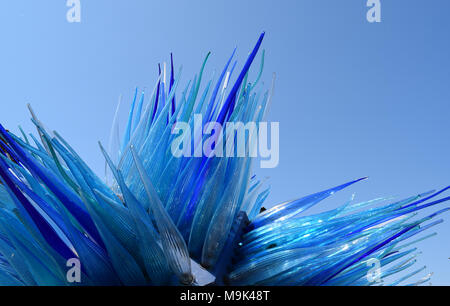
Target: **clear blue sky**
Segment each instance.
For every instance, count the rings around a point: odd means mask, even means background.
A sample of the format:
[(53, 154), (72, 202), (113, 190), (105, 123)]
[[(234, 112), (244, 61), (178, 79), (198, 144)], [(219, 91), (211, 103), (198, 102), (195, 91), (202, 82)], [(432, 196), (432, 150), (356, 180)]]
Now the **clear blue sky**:
[[(262, 30), (267, 33), (263, 46), (266, 50), (265, 82), (269, 85), (272, 72), (277, 72), (276, 90), (268, 120), (280, 121), (280, 165), (274, 169), (257, 170), (258, 175), (269, 176), (272, 191), (267, 203), (271, 205), (330, 187), (361, 176), (370, 176), (370, 180), (321, 204), (318, 209), (330, 209), (347, 200), (354, 190), (357, 200), (366, 200), (380, 196), (404, 197), (450, 184), (450, 149), (449, 136), (450, 90), (449, 0), (382, 0), (382, 23), (371, 24), (366, 22), (366, 0), (246, 0), (182, 1), (128, 0), (82, 0), (81, 24), (67, 23), (65, 1), (43, 0), (2, 1), (0, 9), (0, 36), (2, 40), (0, 51), (0, 122), (15, 132), (18, 123), (30, 132), (32, 128), (25, 105), (30, 101), (43, 123), (64, 135), (99, 174), (103, 167), (103, 159), (96, 144), (99, 139), (106, 143), (116, 102), (120, 94), (130, 101), (135, 86), (151, 88), (156, 78), (156, 66), (173, 52), (176, 64), (184, 64), (182, 85), (197, 72), (206, 52), (213, 51), (207, 67), (207, 75), (221, 68), (234, 47), (238, 47), (240, 65)], [(424, 251), (419, 261), (435, 273), (432, 284), (450, 284), (450, 215), (444, 215), (449, 220), (437, 228), (439, 236), (418, 245)]]

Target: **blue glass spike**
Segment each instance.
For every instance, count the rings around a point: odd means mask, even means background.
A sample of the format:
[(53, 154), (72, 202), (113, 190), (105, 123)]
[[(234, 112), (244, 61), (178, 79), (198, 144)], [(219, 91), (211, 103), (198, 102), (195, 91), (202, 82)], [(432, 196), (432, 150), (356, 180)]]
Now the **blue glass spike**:
[[(172, 53), (170, 54), (171, 60), (171, 66), (170, 83), (169, 92), (171, 91), (174, 84), (174, 66), (173, 55)], [(171, 114), (172, 116), (175, 112), (176, 107), (176, 103), (175, 96), (174, 96), (171, 101), (172, 108), (171, 110)]]
[(333, 194), (351, 185), (363, 180), (368, 179), (365, 177), (344, 184), (330, 189), (307, 196), (295, 201), (290, 202), (276, 206), (264, 212), (255, 218), (252, 223), (249, 227), (249, 231), (250, 230), (263, 226), (272, 222), (282, 221), (295, 216)]
[[(155, 104), (152, 116), (152, 121), (154, 120), (156, 113), (158, 109), (158, 105), (160, 93), (160, 88), (161, 82), (159, 79), (158, 83), (156, 95)], [(160, 64), (158, 64), (159, 76), (161, 76), (161, 68)]]
[(223, 124), (226, 116), (228, 112), (234, 108), (234, 100), (235, 102), (237, 92), (241, 85), (243, 80), (249, 69), (260, 47), (265, 34), (264, 31), (260, 36), (253, 50), (250, 54), (243, 68), (236, 81), (229, 94), (227, 99), (224, 104), (219, 114), (217, 121), (218, 123)]
[(141, 161), (133, 147), (131, 147), (131, 152), (136, 166), (150, 202), (150, 207), (155, 218), (156, 223), (161, 236), (161, 240), (169, 265), (177, 276), (182, 284), (190, 284), (194, 281), (191, 270), (191, 264), (188, 250), (185, 242), (169, 215), (168, 215), (157, 194), (150, 180), (145, 171)]
[(136, 101), (138, 92), (138, 87), (137, 89), (136, 87), (134, 96), (130, 110), (127, 123), (126, 128), (123, 139), (121, 147), (121, 153), (123, 153), (125, 149), (125, 148), (129, 141), (131, 136), (132, 125), (133, 117), (135, 106)]

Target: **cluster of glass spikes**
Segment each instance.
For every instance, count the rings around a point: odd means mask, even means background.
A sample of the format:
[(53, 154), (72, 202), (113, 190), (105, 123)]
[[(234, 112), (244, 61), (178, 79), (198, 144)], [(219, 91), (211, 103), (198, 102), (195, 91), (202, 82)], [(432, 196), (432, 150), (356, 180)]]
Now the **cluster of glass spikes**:
[[(163, 68), (150, 95), (136, 91), (125, 130), (121, 135), (118, 129), (119, 106), (115, 116), (108, 148), (99, 147), (106, 160), (106, 177), (99, 178), (60, 134), (46, 129), (30, 108), (38, 134), (16, 136), (0, 125), (0, 285), (199, 285), (201, 273), (210, 273), (217, 284), (242, 285), (373, 285), (420, 284), (428, 282), (431, 274), (419, 275), (425, 267), (415, 268), (417, 250), (413, 244), (436, 234), (418, 235), (442, 221), (435, 218), (449, 208), (441, 208), (430, 215), (420, 215), (419, 211), (445, 201), (450, 197), (436, 199), (446, 189), (424, 193), (401, 200), (377, 199), (356, 204), (353, 199), (338, 208), (320, 214), (308, 215), (307, 210), (335, 193), (363, 179), (354, 180), (339, 186), (272, 207), (264, 203), (269, 193), (264, 183), (252, 173), (252, 157), (174, 157), (170, 148), (175, 136), (171, 131), (176, 122), (186, 122), (193, 127), (194, 114), (202, 114), (205, 121), (226, 122), (259, 122), (263, 120), (271, 98), (271, 90), (264, 91), (260, 79), (264, 61), (263, 52), (256, 80), (249, 81), (249, 70), (257, 55), (264, 36), (262, 34), (241, 70), (237, 72), (234, 50), (217, 80), (202, 82), (207, 55), (199, 73), (179, 91), (181, 70), (175, 75), (171, 57), (170, 78)], [(81, 263), (81, 282), (70, 282), (67, 277), (67, 261), (74, 258)], [(376, 262), (380, 268), (372, 274)]]

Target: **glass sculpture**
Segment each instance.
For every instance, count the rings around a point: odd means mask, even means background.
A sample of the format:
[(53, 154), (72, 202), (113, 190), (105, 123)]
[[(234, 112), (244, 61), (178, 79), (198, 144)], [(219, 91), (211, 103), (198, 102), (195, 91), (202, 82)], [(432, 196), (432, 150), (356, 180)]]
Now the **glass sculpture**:
[[(125, 131), (119, 136), (117, 110), (108, 147), (99, 146), (106, 160), (106, 179), (99, 178), (58, 132), (47, 130), (30, 107), (33, 122), (37, 129), (37, 138), (33, 134), (16, 136), (0, 125), (0, 285), (202, 285), (212, 283), (218, 285), (388, 285), (405, 284), (418, 285), (429, 281), (431, 274), (416, 276), (425, 269), (411, 268), (411, 272), (402, 272), (413, 266), (418, 252), (413, 244), (434, 235), (417, 236), (442, 221), (438, 216), (449, 208), (437, 208), (433, 214), (423, 216), (418, 213), (423, 209), (450, 200), (438, 196), (450, 187), (394, 201), (382, 198), (356, 204), (352, 199), (340, 207), (320, 214), (306, 215), (307, 210), (335, 193), (364, 179), (360, 179), (263, 210), (262, 206), (269, 193), (263, 182), (252, 175), (252, 157), (174, 157), (169, 147), (176, 136), (171, 130), (176, 122), (185, 122), (193, 126), (194, 114), (201, 114), (204, 121), (225, 122), (262, 122), (271, 99), (271, 91), (264, 91), (259, 81), (263, 69), (264, 57), (262, 53), (259, 73), (255, 81), (249, 82), (248, 72), (261, 46), (263, 32), (240, 72), (236, 72), (235, 52), (231, 55), (217, 80), (201, 84), (207, 56), (199, 72), (182, 91), (178, 91), (181, 70), (175, 75), (172, 57), (168, 81), (165, 70), (161, 72), (151, 95), (135, 93)], [(81, 282), (68, 281), (67, 262), (76, 258), (81, 264)], [(383, 267), (375, 279), (368, 277), (375, 261)], [(399, 275), (394, 281), (386, 282), (394, 273)]]

